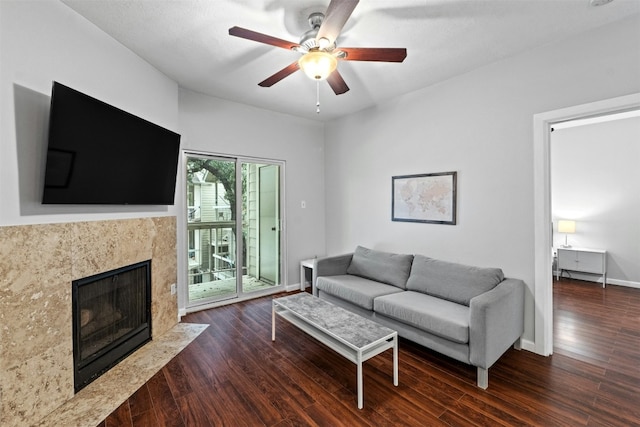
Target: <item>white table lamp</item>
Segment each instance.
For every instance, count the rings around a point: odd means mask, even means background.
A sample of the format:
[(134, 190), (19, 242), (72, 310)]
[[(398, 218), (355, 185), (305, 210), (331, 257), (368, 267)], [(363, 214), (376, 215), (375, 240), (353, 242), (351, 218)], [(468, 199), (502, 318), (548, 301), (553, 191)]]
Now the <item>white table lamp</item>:
[(558, 223), (558, 232), (561, 233), (565, 233), (565, 243), (562, 247), (568, 248), (572, 246), (568, 244), (568, 234), (570, 234), (575, 233), (576, 225), (575, 221), (571, 220), (559, 220)]

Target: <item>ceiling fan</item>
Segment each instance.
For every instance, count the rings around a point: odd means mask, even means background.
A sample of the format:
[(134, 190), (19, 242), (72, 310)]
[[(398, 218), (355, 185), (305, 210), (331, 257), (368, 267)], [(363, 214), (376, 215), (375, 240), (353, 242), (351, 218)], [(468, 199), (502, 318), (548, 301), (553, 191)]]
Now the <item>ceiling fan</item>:
[(259, 83), (263, 87), (270, 87), (301, 68), (310, 78), (318, 81), (326, 79), (328, 83), (336, 95), (346, 93), (349, 88), (336, 68), (338, 60), (357, 61), (401, 62), (406, 58), (406, 48), (371, 48), (337, 47), (336, 41), (342, 29), (360, 0), (331, 0), (325, 13), (316, 12), (309, 15), (309, 22), (311, 29), (303, 34), (299, 43), (295, 43), (236, 26), (229, 29), (230, 35), (302, 53), (301, 58)]

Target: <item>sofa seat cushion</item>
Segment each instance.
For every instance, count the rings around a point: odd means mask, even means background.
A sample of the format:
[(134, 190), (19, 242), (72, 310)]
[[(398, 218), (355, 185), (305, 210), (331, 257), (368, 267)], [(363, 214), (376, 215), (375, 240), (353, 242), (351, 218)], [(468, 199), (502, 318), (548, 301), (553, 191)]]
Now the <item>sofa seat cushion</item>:
[(470, 266), (433, 259), (420, 255), (415, 255), (413, 262), (410, 276), (407, 282), (407, 289), (424, 293), (469, 306), (471, 299), (492, 289), (505, 279), (501, 268), (485, 268)]
[(376, 298), (374, 302), (374, 309), (375, 313), (403, 322), (422, 330), (458, 343), (464, 344), (469, 342), (469, 307), (419, 292), (406, 291)]
[(413, 259), (413, 255), (387, 253), (358, 246), (354, 251), (350, 265), (347, 269), (347, 273), (395, 286), (406, 290), (406, 283), (410, 273)]
[(330, 295), (340, 298), (353, 304), (368, 310), (373, 310), (373, 300), (377, 297), (389, 294), (403, 292), (400, 288), (368, 279), (353, 275), (338, 275), (336, 276), (326, 276), (318, 277), (316, 283), (316, 288)]

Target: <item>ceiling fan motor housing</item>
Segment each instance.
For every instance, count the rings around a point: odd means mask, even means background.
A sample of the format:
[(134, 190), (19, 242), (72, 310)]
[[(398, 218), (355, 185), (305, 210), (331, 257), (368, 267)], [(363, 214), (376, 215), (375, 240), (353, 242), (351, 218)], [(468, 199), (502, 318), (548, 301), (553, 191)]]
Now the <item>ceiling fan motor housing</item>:
[[(319, 47), (318, 43), (316, 39), (317, 35), (325, 16), (322, 12), (314, 12), (309, 15), (308, 20), (311, 29), (304, 33), (300, 39), (299, 44), (307, 51)], [(333, 46), (326, 47), (322, 50), (331, 51), (335, 46), (335, 42)]]

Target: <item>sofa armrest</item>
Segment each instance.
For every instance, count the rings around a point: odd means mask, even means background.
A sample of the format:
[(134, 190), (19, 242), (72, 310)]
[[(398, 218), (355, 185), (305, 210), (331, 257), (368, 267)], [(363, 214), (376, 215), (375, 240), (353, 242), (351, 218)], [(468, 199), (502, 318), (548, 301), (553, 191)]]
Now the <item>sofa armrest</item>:
[(343, 275), (347, 274), (347, 270), (351, 262), (353, 253), (346, 254), (315, 259), (314, 264), (312, 282), (312, 291), (313, 295), (317, 296), (316, 281), (318, 277), (323, 276)]
[(470, 317), (469, 321), (470, 333), (469, 339), (470, 347), (470, 364), (487, 370), (524, 332), (524, 293), (525, 285), (523, 281), (518, 279), (505, 279), (493, 289), (470, 300)]

